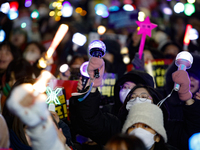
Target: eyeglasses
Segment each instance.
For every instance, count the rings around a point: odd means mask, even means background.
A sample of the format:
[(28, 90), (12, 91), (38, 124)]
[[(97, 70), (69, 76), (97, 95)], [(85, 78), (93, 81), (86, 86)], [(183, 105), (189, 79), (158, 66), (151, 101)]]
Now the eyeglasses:
[(130, 98), (131, 99), (136, 99), (134, 98), (139, 97), (140, 101), (144, 102), (145, 101), (148, 99), (151, 99), (152, 101), (152, 97), (150, 96), (146, 93), (142, 93), (139, 95), (133, 93)]

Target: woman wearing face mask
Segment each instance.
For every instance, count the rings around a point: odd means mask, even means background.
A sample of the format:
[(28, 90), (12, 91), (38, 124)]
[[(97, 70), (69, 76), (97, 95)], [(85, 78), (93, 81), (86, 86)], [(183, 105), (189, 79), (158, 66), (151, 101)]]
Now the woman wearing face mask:
[(32, 42), (28, 43), (26, 47), (24, 53), (23, 51), (23, 56), (25, 60), (29, 62), (33, 68), (34, 73), (36, 76), (37, 77), (38, 77), (41, 71), (41, 69), (39, 69), (37, 65), (38, 63), (38, 61), (44, 54), (46, 50), (45, 48), (41, 43), (37, 42)]
[[(120, 109), (118, 114), (118, 118), (121, 120), (122, 124), (125, 122), (128, 112), (132, 106), (138, 103), (148, 103), (157, 104), (161, 99), (161, 98), (160, 94), (151, 87), (138, 84), (140, 85), (138, 85), (131, 89), (126, 98), (124, 102), (124, 103)], [(168, 108), (166, 104), (165, 103), (161, 105), (161, 108), (163, 112), (165, 121), (166, 122), (168, 118)]]
[(133, 87), (134, 87), (139, 84), (150, 86), (153, 88), (154, 86), (153, 78), (147, 73), (142, 71), (134, 70), (125, 74), (119, 79), (117, 81), (114, 87), (114, 102), (115, 100), (114, 108), (114, 112), (113, 112), (116, 116), (119, 112), (120, 107), (121, 108), (124, 103), (126, 97)]
[[(102, 113), (99, 107), (101, 96), (100, 92), (99, 92), (97, 87), (101, 85), (101, 77), (100, 80), (95, 80), (94, 85), (90, 93), (83, 101), (79, 101), (80, 96), (74, 96), (70, 98), (69, 110), (70, 112), (70, 118), (73, 128), (74, 132), (90, 138), (99, 144), (103, 145), (114, 135), (120, 132), (124, 123), (120, 119), (113, 115), (108, 113)], [(200, 132), (200, 101), (196, 101), (191, 99), (192, 95), (190, 91), (190, 81), (187, 72), (182, 70), (178, 70), (172, 74), (173, 79), (174, 83), (177, 83), (181, 86), (178, 92), (179, 98), (183, 101), (185, 101), (185, 105), (183, 106), (184, 116), (184, 121), (170, 120), (165, 115), (167, 115), (167, 110), (165, 114), (165, 108), (163, 104), (161, 106), (162, 111), (163, 109), (164, 117), (164, 123), (166, 127), (168, 135), (169, 143), (170, 144), (182, 150), (188, 150), (188, 139), (195, 133)], [(157, 104), (161, 100), (159, 97), (157, 92), (152, 88), (145, 88), (145, 86), (139, 88), (137, 86), (130, 92), (131, 96), (127, 101), (130, 100), (132, 95), (135, 94), (132, 98), (134, 99), (129, 102), (135, 103), (133, 101), (146, 101), (145, 104), (153, 103), (151, 104)], [(98, 63), (100, 72), (102, 73), (103, 64), (98, 61), (91, 61), (96, 59), (90, 58), (91, 63)], [(93, 71), (97, 68), (92, 68), (89, 63), (88, 67)], [(79, 83), (78, 89), (82, 90), (81, 83)], [(123, 107), (126, 109), (126, 100)], [(92, 74), (90, 78), (95, 78)], [(142, 95), (145, 93), (147, 96)]]
[(167, 140), (167, 137), (166, 132), (164, 127), (162, 110), (157, 106), (147, 102), (148, 103), (140, 103), (136, 104), (131, 107), (128, 115), (122, 130), (122, 132), (129, 134), (129, 135), (133, 135), (139, 138), (143, 141), (145, 145), (148, 150), (175, 150), (176, 148), (171, 147), (166, 144)]

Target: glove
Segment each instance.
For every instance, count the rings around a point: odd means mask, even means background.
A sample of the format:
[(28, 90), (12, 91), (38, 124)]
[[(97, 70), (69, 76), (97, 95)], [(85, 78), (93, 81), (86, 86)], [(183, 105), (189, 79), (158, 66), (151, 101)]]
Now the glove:
[(91, 80), (93, 81), (94, 77), (94, 70), (98, 69), (99, 70), (99, 74), (100, 76), (94, 80), (94, 84), (93, 87), (100, 87), (98, 86), (102, 85), (102, 81), (105, 67), (105, 64), (103, 59), (95, 57), (91, 57), (89, 61), (88, 68), (87, 66), (87, 71), (89, 75)]
[(180, 88), (178, 92), (179, 96), (179, 97), (182, 101), (186, 101), (192, 98), (192, 93), (190, 91), (190, 80), (187, 72), (183, 70), (178, 70), (172, 74), (172, 78), (174, 82), (180, 85)]
[(49, 116), (49, 112), (47, 109), (47, 105), (45, 102), (46, 98), (47, 98), (45, 94), (40, 94), (36, 97), (33, 96), (33, 89), (31, 85), (32, 84), (21, 84), (12, 91), (11, 95), (8, 99), (7, 101), (7, 105), (8, 109), (20, 118), (22, 122), (29, 126), (30, 127), (34, 127), (40, 124), (45, 121), (48, 117)]
[(132, 61), (133, 67), (134, 65), (135, 70), (139, 70), (144, 71), (145, 70), (144, 67), (144, 52), (142, 55), (142, 59), (139, 58), (139, 54), (137, 53), (136, 53), (133, 60)]

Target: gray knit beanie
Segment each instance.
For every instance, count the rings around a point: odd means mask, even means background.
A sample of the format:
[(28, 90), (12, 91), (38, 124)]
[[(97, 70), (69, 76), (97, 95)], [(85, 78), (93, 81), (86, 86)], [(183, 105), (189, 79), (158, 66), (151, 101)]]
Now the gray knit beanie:
[(127, 129), (131, 126), (136, 123), (143, 123), (149, 126), (153, 129), (159, 134), (163, 137), (164, 141), (167, 142), (167, 137), (166, 132), (164, 128), (164, 124), (163, 115), (162, 111), (157, 105), (148, 103), (141, 103), (133, 105), (129, 111), (129, 113), (123, 127), (122, 132), (125, 133)]

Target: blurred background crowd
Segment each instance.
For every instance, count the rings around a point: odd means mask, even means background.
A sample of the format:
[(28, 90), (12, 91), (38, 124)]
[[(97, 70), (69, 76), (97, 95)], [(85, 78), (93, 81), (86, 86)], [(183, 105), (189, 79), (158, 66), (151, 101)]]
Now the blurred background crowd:
[[(118, 105), (116, 101), (120, 102), (116, 112), (118, 112), (125, 99), (120, 97), (119, 93), (124, 87), (125, 82), (132, 81), (133, 76), (138, 79), (141, 77), (147, 80), (151, 80), (150, 76), (145, 77), (140, 73), (130, 71), (137, 70), (147, 72), (153, 77), (154, 83), (152, 87), (156, 88), (162, 94), (163, 98), (169, 94), (174, 84), (171, 74), (178, 69), (174, 64), (169, 68), (179, 52), (184, 50), (192, 53), (194, 59), (193, 68), (189, 71), (190, 85), (190, 90), (194, 97), (199, 90), (200, 84), (200, 65), (200, 41), (199, 37), (200, 29), (200, 0), (67, 0), (0, 0), (0, 79), (1, 103), (0, 111), (1, 113), (6, 102), (6, 98), (9, 97), (12, 86), (16, 86), (22, 83), (33, 83), (29, 79), (37, 78), (44, 68), (51, 72), (55, 79), (62, 80), (78, 80), (80, 76), (80, 68), (82, 64), (90, 58), (88, 46), (93, 40), (100, 40), (104, 42), (106, 47), (106, 52), (103, 58), (105, 65), (105, 73), (113, 74), (106, 78), (110, 80), (104, 80), (104, 84), (109, 84), (110, 87), (106, 89), (100, 88), (101, 96), (100, 108), (105, 112), (117, 113), (110, 109), (110, 105)], [(144, 21), (146, 17), (149, 17), (151, 22), (158, 26), (151, 31), (151, 37), (147, 36), (144, 47), (142, 59), (139, 59), (138, 52), (140, 45), (142, 34), (138, 34), (139, 28), (136, 21)], [(61, 24), (68, 25), (68, 30), (64, 37), (56, 48), (51, 59), (47, 61), (44, 67), (40, 64), (39, 60), (46, 57), (46, 53), (52, 42), (57, 31)], [(184, 104), (178, 100), (169, 99), (171, 118), (175, 120), (182, 118), (183, 113), (178, 113), (179, 107)], [(76, 147), (71, 142), (71, 135), (66, 143), (72, 148)], [(84, 137), (80, 137), (79, 141), (89, 141)], [(140, 83), (140, 80), (133, 79), (135, 84)], [(54, 114), (57, 118), (56, 122), (61, 124), (59, 121), (59, 117)], [(65, 122), (70, 126), (69, 118)], [(68, 64), (63, 69), (61, 69), (64, 64)], [(117, 99), (114, 100), (114, 94), (117, 95)], [(65, 132), (67, 137), (71, 133)], [(26, 140), (24, 145), (29, 145)], [(20, 137), (19, 133), (16, 131), (17, 136)], [(8, 113), (6, 108), (4, 113)], [(26, 146), (21, 149), (27, 149)], [(26, 138), (24, 136), (21, 141)], [(9, 119), (5, 121), (8, 123)], [(27, 81), (23, 78), (26, 77)]]

